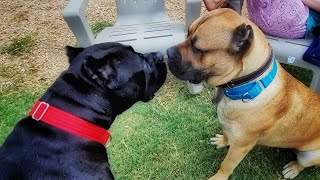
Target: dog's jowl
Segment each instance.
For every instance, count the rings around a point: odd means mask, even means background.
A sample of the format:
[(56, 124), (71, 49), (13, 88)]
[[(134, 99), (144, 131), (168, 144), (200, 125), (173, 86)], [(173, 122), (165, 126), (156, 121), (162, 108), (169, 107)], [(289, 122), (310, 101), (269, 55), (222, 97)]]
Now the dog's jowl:
[(84, 48), (66, 47), (70, 65), (35, 104), (28, 116), (22, 119), (16, 126), (0, 148), (0, 179), (9, 180), (32, 179), (75, 179), (79, 180), (104, 179), (114, 179), (109, 164), (105, 144), (110, 135), (108, 130), (117, 115), (129, 108), (136, 102), (141, 101), (146, 102), (152, 99), (157, 90), (162, 86), (166, 78), (167, 70), (161, 52), (155, 53), (141, 54), (134, 51), (131, 46), (126, 46), (116, 43), (103, 43)]
[(291, 179), (297, 176), (305, 167), (320, 166), (320, 96), (295, 79), (281, 67), (274, 57), (272, 50), (261, 30), (249, 20), (239, 15), (234, 11), (222, 8), (211, 12), (199, 18), (189, 27), (187, 40), (167, 50), (169, 70), (179, 79), (197, 82), (205, 81), (208, 85), (216, 86), (218, 90), (213, 100), (217, 107), (217, 114), (223, 130), (223, 135), (218, 134), (211, 139), (211, 143), (219, 148), (229, 146), (229, 150), (218, 171), (211, 179), (227, 179), (241, 161), (256, 144), (275, 147), (296, 149), (297, 160), (289, 163), (284, 167), (283, 176)]

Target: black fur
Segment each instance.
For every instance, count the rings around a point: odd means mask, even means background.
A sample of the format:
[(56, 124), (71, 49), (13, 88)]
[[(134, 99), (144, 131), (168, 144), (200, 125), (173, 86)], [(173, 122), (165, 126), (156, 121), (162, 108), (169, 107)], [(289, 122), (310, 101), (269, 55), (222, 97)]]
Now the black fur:
[[(166, 76), (166, 67), (161, 53), (152, 53), (144, 55), (135, 52), (131, 47), (122, 45), (117, 43), (105, 43), (92, 46), (84, 49), (78, 48), (66, 47), (67, 53), (69, 57), (70, 67), (60, 75), (60, 76), (41, 98), (41, 100), (46, 102), (53, 106), (70, 113), (101, 127), (109, 129), (116, 116), (130, 107), (137, 101), (147, 101), (151, 99), (156, 91), (161, 87), (165, 80)], [(19, 122), (0, 148), (0, 180), (51, 179), (75, 179), (79, 180), (104, 179), (114, 179), (110, 169), (106, 150), (104, 146), (98, 143), (73, 135), (42, 122), (33, 120), (29, 115)]]

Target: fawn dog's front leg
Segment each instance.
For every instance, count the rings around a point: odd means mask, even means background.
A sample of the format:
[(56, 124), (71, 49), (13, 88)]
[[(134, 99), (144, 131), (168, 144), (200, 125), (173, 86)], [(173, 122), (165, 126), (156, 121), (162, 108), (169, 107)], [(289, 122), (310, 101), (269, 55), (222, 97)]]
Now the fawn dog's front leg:
[(233, 171), (242, 160), (255, 145), (256, 143), (256, 141), (248, 143), (242, 144), (241, 145), (241, 141), (236, 142), (238, 143), (230, 143), (230, 147), (227, 154), (220, 167), (220, 168), (216, 174), (209, 179), (212, 180), (226, 180), (231, 175)]

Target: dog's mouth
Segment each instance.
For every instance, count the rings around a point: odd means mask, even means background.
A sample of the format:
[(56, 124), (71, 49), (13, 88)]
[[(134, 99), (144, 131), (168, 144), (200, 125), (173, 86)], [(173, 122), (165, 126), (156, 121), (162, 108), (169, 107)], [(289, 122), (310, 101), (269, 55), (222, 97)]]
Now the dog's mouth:
[(201, 70), (194, 69), (192, 65), (191, 61), (187, 60), (183, 60), (179, 51), (175, 46), (168, 48), (166, 52), (167, 52), (168, 58), (168, 66), (171, 73), (177, 78), (181, 80), (188, 81), (189, 81), (196, 84), (201, 82), (203, 79), (202, 75)]
[(183, 80), (189, 80), (187, 79), (186, 79), (185, 74), (187, 74), (188, 70), (192, 67), (191, 66), (187, 67), (188, 66), (184, 66), (180, 63), (181, 61), (178, 57), (174, 57), (176, 58), (168, 59), (168, 66), (170, 71), (173, 75), (179, 79)]
[(195, 84), (201, 83), (204, 80), (206, 80), (207, 76), (202, 69), (197, 69), (193, 67), (192, 62), (192, 61), (187, 59), (183, 59), (180, 52), (176, 46), (174, 46), (167, 49), (168, 61), (168, 66), (171, 73), (177, 78), (181, 80), (188, 81)]
[(178, 57), (175, 57), (171, 59), (168, 59), (168, 66), (171, 73), (177, 78), (184, 81), (188, 81), (195, 84), (201, 83), (205, 78), (204, 74), (203, 74), (202, 70), (193, 68), (191, 62), (187, 61), (182, 62)]

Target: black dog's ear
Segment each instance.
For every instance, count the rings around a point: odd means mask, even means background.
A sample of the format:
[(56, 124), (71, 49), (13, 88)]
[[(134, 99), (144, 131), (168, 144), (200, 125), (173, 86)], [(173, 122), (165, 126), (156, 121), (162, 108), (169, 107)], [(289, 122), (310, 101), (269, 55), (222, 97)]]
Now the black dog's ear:
[(96, 82), (101, 86), (106, 88), (113, 89), (117, 88), (119, 85), (119, 81), (121, 81), (121, 78), (117, 80), (117, 72), (116, 67), (119, 62), (117, 59), (107, 59), (109, 60), (103, 59), (96, 59), (96, 57), (100, 57), (100, 55), (98, 54), (94, 57), (91, 56), (86, 59), (83, 64), (83, 68), (88, 76)]
[[(128, 78), (125, 73), (123, 73), (119, 67), (120, 63), (120, 60), (123, 55), (121, 50), (120, 50), (118, 46), (114, 46), (116, 47), (111, 47), (107, 49), (102, 50), (102, 49), (96, 51), (89, 55), (83, 63), (83, 68), (85, 72), (89, 77), (90, 78), (95, 80), (99, 85), (109, 89), (116, 89), (119, 85), (128, 80)], [(130, 46), (126, 47), (132, 49), (132, 47)]]
[(73, 60), (74, 58), (84, 50), (84, 48), (77, 48), (69, 46), (66, 46), (65, 48), (67, 56), (68, 56), (69, 60), (68, 59), (69, 63), (70, 64)]
[(252, 27), (250, 25), (242, 24), (241, 25), (237, 27), (233, 33), (233, 34), (229, 47), (229, 52), (234, 55), (243, 55), (247, 50), (250, 46), (254, 36)]
[(132, 46), (126, 45), (124, 45), (126, 48), (132, 51), (135, 51)]

